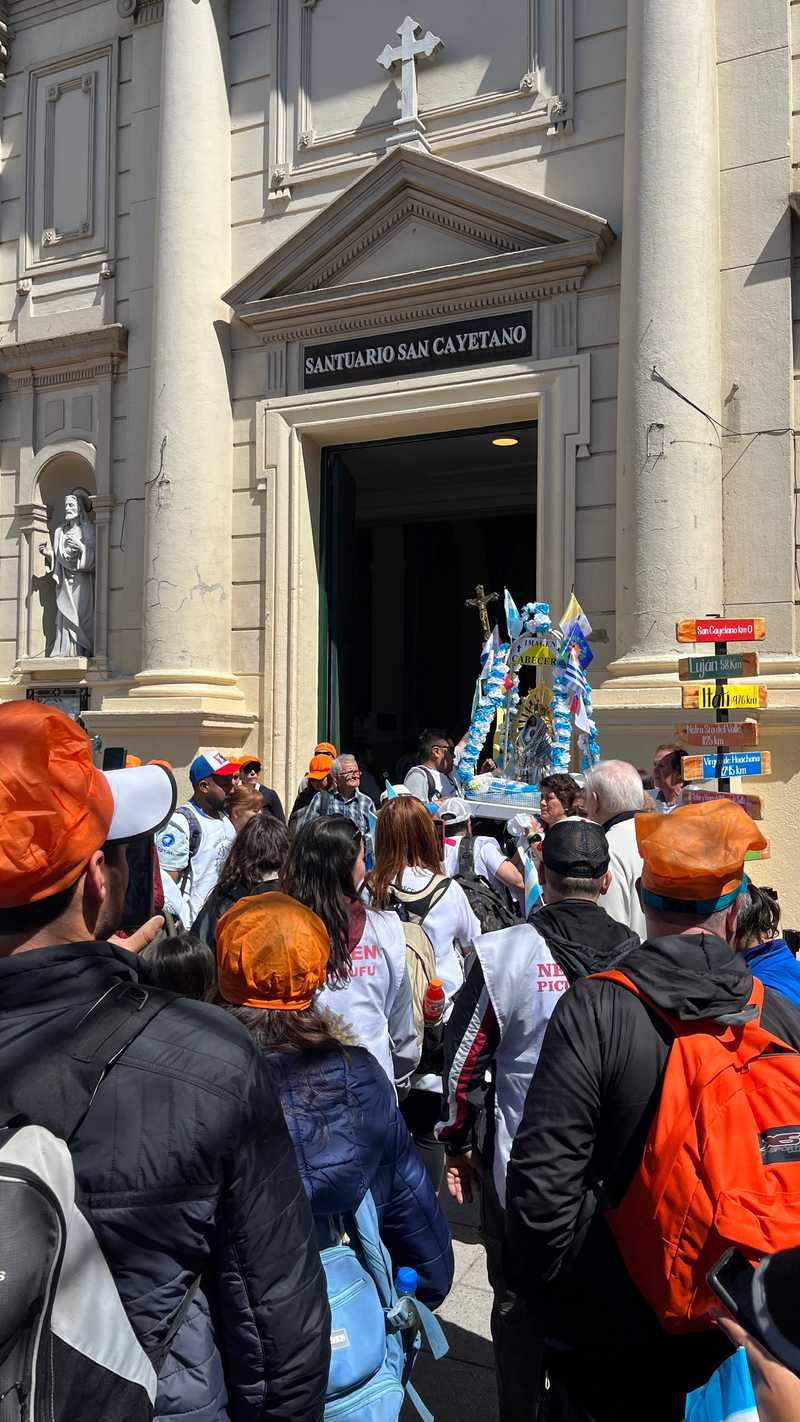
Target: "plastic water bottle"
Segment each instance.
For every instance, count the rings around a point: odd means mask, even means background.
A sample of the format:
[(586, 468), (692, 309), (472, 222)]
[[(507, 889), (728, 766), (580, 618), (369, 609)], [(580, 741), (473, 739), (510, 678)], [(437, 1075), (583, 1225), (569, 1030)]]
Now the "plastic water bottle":
[(397, 1271), (395, 1279), (395, 1285), (398, 1295), (403, 1296), (411, 1296), (415, 1295), (418, 1283), (418, 1273), (413, 1267), (407, 1266), (402, 1266)]
[(395, 1280), (395, 1287), (399, 1297), (405, 1301), (399, 1306), (397, 1315), (401, 1330), (410, 1329), (417, 1331), (419, 1324), (416, 1310), (413, 1300), (418, 1284), (418, 1273), (413, 1267), (403, 1266), (397, 1269)]
[[(445, 1011), (446, 999), (443, 982), (437, 978), (432, 978), (429, 982), (423, 998), (423, 1017), (426, 1024), (437, 1025), (441, 1022)], [(404, 1272), (414, 1273), (413, 1269)]]

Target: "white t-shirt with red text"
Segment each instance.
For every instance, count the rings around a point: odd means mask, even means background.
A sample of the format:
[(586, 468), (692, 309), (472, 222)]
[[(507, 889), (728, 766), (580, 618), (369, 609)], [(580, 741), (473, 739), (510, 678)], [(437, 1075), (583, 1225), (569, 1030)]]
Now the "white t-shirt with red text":
[(403, 926), (397, 914), (391, 911), (379, 911), (367, 908), (365, 927), (359, 942), (352, 951), (352, 969), (349, 982), (343, 987), (324, 986), (317, 995), (316, 1004), (339, 1016), (351, 1027), (357, 1042), (372, 1053), (384, 1069), (390, 1081), (394, 1082), (394, 1069), (388, 1021), (406, 971), (406, 956)]

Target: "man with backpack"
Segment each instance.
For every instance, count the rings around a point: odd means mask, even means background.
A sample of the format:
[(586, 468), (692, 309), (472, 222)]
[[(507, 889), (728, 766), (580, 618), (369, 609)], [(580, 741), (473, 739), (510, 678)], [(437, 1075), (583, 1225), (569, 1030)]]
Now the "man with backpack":
[[(175, 781), (155, 765), (103, 774), (93, 764), (90, 739), (58, 709), (19, 700), (0, 706), (0, 1234), (3, 1270), (15, 1269), (12, 1320), (4, 1300), (0, 1320), (0, 1393), (19, 1397), (21, 1416), (42, 1417), (34, 1396), (45, 1395), (51, 1422), (147, 1422), (158, 1377), (157, 1416), (215, 1422), (322, 1417), (330, 1354), (330, 1317), (313, 1225), (269, 1069), (243, 1027), (217, 1008), (149, 988), (146, 966), (115, 937), (128, 878), (126, 846), (166, 824), (175, 806)], [(141, 947), (159, 926), (156, 920), (127, 944)]]
[[(538, 926), (546, 911), (536, 915), (535, 923), (488, 933), (476, 938), (464, 987), (457, 996), (445, 1032), (445, 1110), (437, 1134), (446, 1150), (448, 1189), (459, 1202), (471, 1199), (474, 1189), (480, 1189), (481, 1227), (494, 1299), (491, 1323), (498, 1385), (500, 1422), (531, 1422), (540, 1380), (543, 1348), (535, 1335), (521, 1289), (511, 1285), (503, 1258), (507, 1166), (512, 1145), (551, 1015), (571, 982), (599, 950), (589, 947), (594, 930), (580, 930), (581, 908), (589, 919), (608, 874), (608, 846), (600, 826), (567, 818), (549, 829), (545, 842), (545, 884), (568, 886), (578, 906), (573, 921), (565, 917), (561, 935), (551, 926), (563, 950), (563, 962)], [(639, 941), (624, 931), (616, 956), (602, 958), (604, 966)], [(620, 926), (608, 920), (612, 939), (619, 936)], [(478, 1141), (484, 1108), (487, 1116), (482, 1143)], [(597, 908), (602, 931), (607, 916)]]
[(538, 1416), (587, 1422), (680, 1422), (686, 1393), (705, 1382), (731, 1348), (713, 1325), (714, 1300), (705, 1276), (729, 1245), (740, 1245), (755, 1259), (800, 1235), (800, 1163), (782, 1144), (800, 1117), (800, 1012), (785, 999), (754, 981), (746, 962), (732, 947), (739, 904), (746, 888), (745, 855), (767, 843), (746, 813), (726, 800), (636, 817), (637, 842), (643, 859), (641, 895), (649, 936), (613, 969), (579, 981), (560, 999), (547, 1031), (508, 1165), (506, 1264), (513, 1285), (527, 1300), (550, 1344), (547, 1365), (550, 1385)]
[(209, 751), (196, 757), (190, 766), (189, 777), (193, 792), (190, 802), (178, 809), (177, 814), (186, 821), (189, 834), (189, 861), (179, 886), (185, 900), (188, 923), (193, 923), (215, 886), (235, 835), (235, 829), (224, 807), (233, 785), (233, 777), (239, 775), (240, 766), (219, 751)]
[(425, 803), (436, 802), (458, 794), (458, 787), (452, 776), (455, 762), (452, 742), (444, 732), (432, 728), (422, 732), (418, 748), (418, 760), (405, 775), (405, 785), (414, 796)]
[(472, 836), (469, 804), (461, 797), (450, 797), (440, 804), (438, 815), (444, 826), (444, 846), (443, 861), (445, 872), (460, 883), (484, 933), (515, 925), (521, 916), (513, 909), (509, 894), (515, 894), (524, 905), (524, 879), (520, 872), (505, 855), (495, 839), (487, 835)]

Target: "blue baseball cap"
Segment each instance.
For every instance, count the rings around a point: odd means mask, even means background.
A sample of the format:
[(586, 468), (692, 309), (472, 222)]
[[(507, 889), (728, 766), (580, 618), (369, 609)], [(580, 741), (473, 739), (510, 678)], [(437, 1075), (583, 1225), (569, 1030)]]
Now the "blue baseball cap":
[(232, 776), (240, 773), (240, 765), (232, 761), (220, 751), (210, 751), (196, 757), (189, 768), (189, 777), (192, 784), (196, 786), (200, 781), (217, 776)]

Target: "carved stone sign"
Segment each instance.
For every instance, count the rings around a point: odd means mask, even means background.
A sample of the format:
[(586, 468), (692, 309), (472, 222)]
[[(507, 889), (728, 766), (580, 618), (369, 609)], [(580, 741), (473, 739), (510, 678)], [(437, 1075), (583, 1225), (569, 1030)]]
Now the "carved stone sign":
[(532, 313), (527, 311), (474, 319), (466, 318), (458, 322), (305, 347), (302, 365), (304, 390), (310, 390), (419, 373), (506, 361), (532, 355)]

